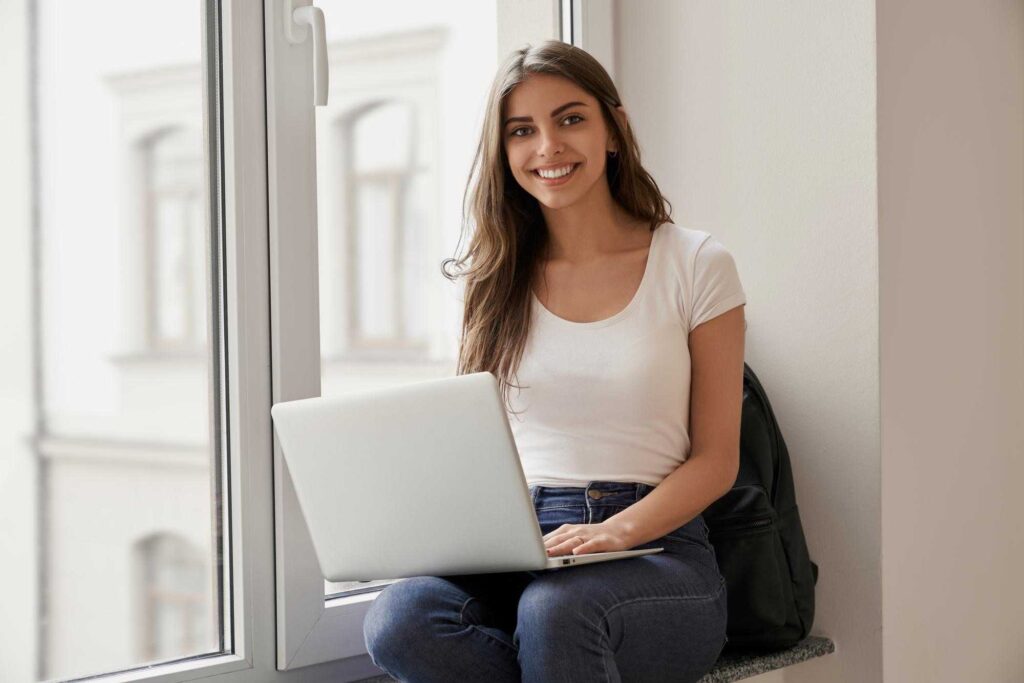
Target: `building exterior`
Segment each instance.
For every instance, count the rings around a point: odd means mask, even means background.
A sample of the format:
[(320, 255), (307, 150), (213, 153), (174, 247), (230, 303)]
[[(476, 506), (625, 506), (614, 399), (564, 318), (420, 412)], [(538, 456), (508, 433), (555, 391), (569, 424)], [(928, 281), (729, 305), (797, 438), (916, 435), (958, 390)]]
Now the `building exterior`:
[[(0, 417), (0, 433), (23, 442), (37, 479), (23, 503), (35, 530), (37, 589), (35, 635), (35, 669), (42, 678), (82, 676), (220, 650), (220, 454), (214, 416), (219, 400), (214, 354), (217, 289), (209, 227), (217, 224), (208, 189), (217, 182), (204, 129), (203, 19), (198, 3), (109, 1), (105, 10), (54, 0), (38, 4), (30, 40), (35, 61), (32, 163), (39, 169), (33, 237), (39, 286), (31, 293), (39, 334), (24, 336), (37, 366), (40, 417), (31, 430)], [(317, 109), (322, 393), (335, 394), (454, 374), (460, 311), (457, 287), (441, 276), (441, 260), (453, 254), (459, 234), (461, 194), (475, 145), (483, 99), (494, 65), (495, 19), (492, 3), (453, 3), (442, 12), (419, 8), (358, 16), (340, 1), (317, 3), (342, 21), (327, 21), (331, 78), (329, 106)], [(117, 27), (134, 21), (149, 29), (128, 36)], [(354, 587), (325, 584), (327, 594)], [(12, 650), (33, 658), (33, 647)]]

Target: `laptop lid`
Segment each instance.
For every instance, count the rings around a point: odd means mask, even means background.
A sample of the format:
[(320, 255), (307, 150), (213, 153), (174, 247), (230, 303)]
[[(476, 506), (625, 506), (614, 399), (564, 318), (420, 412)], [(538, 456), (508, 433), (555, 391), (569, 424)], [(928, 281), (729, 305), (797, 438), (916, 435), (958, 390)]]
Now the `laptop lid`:
[(275, 404), (271, 411), (276, 432), (324, 577), (332, 581), (369, 580), (417, 576), (544, 569), (549, 562), (496, 377), (487, 371), (341, 396), (309, 398)]

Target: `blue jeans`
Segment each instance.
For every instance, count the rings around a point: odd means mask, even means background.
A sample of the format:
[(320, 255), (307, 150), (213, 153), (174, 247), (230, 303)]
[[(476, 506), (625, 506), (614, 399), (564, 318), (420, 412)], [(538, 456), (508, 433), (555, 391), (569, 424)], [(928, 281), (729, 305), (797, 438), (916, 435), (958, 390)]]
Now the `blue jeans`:
[[(555, 570), (406, 578), (386, 587), (376, 598), (364, 620), (364, 639), (372, 662), (392, 677), (407, 683), (451, 682), (696, 681), (712, 668), (726, 642), (726, 591), (702, 515), (683, 526), (637, 548), (664, 547), (661, 553)], [(655, 488), (641, 483), (592, 482), (586, 487), (530, 487), (543, 535), (565, 524), (600, 523), (636, 502)]]

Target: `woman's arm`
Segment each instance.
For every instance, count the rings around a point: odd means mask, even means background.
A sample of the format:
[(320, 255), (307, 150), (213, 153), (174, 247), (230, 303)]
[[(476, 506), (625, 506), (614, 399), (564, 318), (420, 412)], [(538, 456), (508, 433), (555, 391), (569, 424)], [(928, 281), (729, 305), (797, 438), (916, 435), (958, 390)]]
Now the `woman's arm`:
[[(690, 426), (691, 448), (690, 457), (644, 498), (607, 520), (604, 525), (619, 532), (632, 547), (658, 538), (690, 521), (731, 488), (738, 474), (744, 358), (744, 306), (740, 305), (698, 326), (689, 335), (691, 366)], [(592, 546), (579, 548), (581, 552), (596, 552), (602, 549)]]

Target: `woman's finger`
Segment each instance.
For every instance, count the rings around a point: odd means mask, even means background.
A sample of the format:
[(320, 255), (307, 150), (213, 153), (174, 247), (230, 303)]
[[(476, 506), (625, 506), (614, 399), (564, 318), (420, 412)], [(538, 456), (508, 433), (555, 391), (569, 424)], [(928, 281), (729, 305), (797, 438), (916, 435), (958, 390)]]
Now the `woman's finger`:
[(586, 532), (566, 532), (566, 533), (554, 536), (545, 542), (545, 547), (550, 548), (555, 547), (568, 542), (572, 543), (574, 539), (578, 537), (586, 538)]
[(574, 548), (579, 546), (586, 542), (587, 539), (578, 536), (574, 536), (562, 542), (548, 548), (548, 552), (555, 555), (559, 555), (571, 552)]
[(583, 543), (571, 549), (572, 554), (581, 554), (594, 552), (598, 552), (602, 550), (602, 540), (596, 536), (587, 540)]

